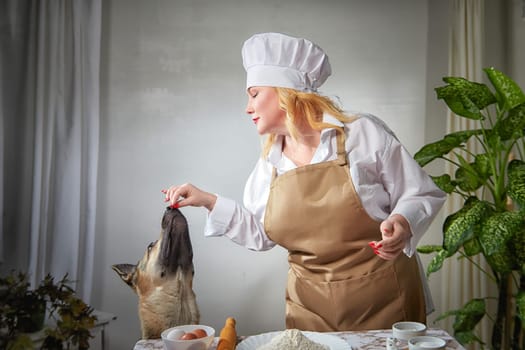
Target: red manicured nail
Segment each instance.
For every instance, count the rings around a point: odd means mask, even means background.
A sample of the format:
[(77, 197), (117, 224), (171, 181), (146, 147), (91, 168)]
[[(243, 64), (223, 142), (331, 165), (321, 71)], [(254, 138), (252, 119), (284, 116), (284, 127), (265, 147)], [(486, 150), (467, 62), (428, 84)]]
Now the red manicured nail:
[(377, 255), (379, 255), (379, 251), (376, 249), (375, 248), (374, 253)]
[(167, 190), (163, 189), (160, 191), (163, 193), (167, 193)]
[(171, 208), (176, 209), (178, 209), (180, 205), (178, 202), (176, 203), (172, 205), (171, 204)]
[(375, 242), (369, 242), (368, 245), (373, 248), (375, 248)]
[(382, 244), (377, 244), (376, 247), (378, 249), (382, 247)]

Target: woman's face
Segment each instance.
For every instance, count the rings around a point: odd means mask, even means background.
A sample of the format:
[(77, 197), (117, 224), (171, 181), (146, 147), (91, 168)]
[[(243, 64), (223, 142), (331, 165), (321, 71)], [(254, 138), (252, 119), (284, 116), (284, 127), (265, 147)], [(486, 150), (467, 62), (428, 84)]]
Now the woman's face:
[(287, 131), (285, 124), (286, 112), (280, 108), (278, 95), (274, 87), (250, 87), (247, 91), (248, 97), (248, 101), (246, 109), (246, 113), (250, 115), (257, 128), (258, 133), (261, 135), (271, 133), (271, 134), (286, 135)]

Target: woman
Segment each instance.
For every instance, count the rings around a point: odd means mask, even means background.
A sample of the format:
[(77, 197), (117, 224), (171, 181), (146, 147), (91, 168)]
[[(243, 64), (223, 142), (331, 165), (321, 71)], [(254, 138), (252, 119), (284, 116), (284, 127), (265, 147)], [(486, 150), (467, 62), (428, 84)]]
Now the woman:
[(307, 40), (276, 33), (255, 34), (244, 43), (242, 51), (243, 61), (247, 74), (248, 112), (261, 135), (268, 135), (262, 155), (246, 183), (243, 206), (229, 199), (201, 190), (190, 184), (175, 186), (163, 191), (167, 202), (173, 207), (202, 206), (209, 210), (205, 231), (206, 236), (224, 235), (251, 250), (267, 250), (278, 244), (289, 250), (289, 270), (286, 297), (286, 327), (317, 331), (334, 331), (390, 328), (393, 323), (404, 320), (425, 322), (425, 301), (420, 270), (414, 253), (417, 243), (444, 202), (445, 194), (439, 190), (387, 127), (375, 117), (368, 115), (346, 115), (328, 98), (316, 92), (331, 73), (328, 58), (321, 48)]

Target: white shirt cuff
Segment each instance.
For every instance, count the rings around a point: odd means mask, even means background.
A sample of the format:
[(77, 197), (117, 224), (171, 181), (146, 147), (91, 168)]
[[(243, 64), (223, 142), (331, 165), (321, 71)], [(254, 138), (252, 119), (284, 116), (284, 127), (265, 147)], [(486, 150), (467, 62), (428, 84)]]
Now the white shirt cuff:
[(230, 225), (235, 209), (236, 204), (233, 200), (217, 195), (217, 199), (214, 207), (212, 211), (208, 213), (204, 233), (204, 235), (208, 237), (215, 236), (220, 236), (224, 235), (227, 231)]

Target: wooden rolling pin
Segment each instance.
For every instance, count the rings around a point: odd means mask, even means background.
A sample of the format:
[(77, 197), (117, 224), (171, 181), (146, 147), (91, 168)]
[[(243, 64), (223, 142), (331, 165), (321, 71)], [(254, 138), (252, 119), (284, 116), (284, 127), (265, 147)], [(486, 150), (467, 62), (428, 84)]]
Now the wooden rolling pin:
[(237, 323), (233, 317), (228, 317), (225, 322), (225, 326), (221, 329), (217, 346), (216, 350), (234, 350), (236, 346), (237, 340), (237, 335), (235, 327)]

